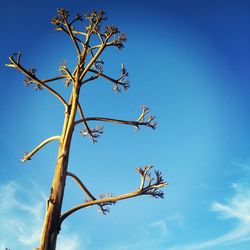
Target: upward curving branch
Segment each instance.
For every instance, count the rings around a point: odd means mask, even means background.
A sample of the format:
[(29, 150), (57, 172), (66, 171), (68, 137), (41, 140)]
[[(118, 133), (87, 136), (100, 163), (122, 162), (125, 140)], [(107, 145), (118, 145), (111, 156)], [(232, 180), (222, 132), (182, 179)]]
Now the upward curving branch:
[(43, 147), (50, 142), (54, 140), (60, 140), (61, 136), (53, 136), (45, 140), (41, 143), (29, 153), (25, 154), (25, 156), (20, 160), (23, 162), (27, 162), (25, 161), (30, 160), (33, 155)]

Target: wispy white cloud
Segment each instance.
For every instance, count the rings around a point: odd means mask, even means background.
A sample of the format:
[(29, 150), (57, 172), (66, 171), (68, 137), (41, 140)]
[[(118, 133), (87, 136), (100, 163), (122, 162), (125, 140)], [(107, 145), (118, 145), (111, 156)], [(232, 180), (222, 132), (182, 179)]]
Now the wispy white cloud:
[(102, 250), (127, 250), (142, 249), (146, 250), (157, 249), (162, 249), (162, 245), (165, 245), (165, 242), (172, 236), (172, 232), (173, 228), (182, 228), (184, 225), (184, 216), (180, 213), (175, 213), (170, 216), (158, 219), (147, 224), (143, 225), (133, 232), (134, 238), (129, 239), (126, 243), (118, 242), (120, 244), (108, 246)]
[(212, 247), (216, 247), (221, 246), (227, 244), (236, 244), (240, 242), (246, 241), (250, 241), (250, 187), (240, 184), (234, 183), (232, 187), (234, 191), (234, 195), (223, 203), (219, 202), (214, 202), (212, 205), (211, 210), (216, 213), (217, 213), (219, 218), (223, 220), (233, 219), (237, 221), (236, 227), (232, 230), (225, 234), (212, 239), (187, 245), (182, 245), (169, 248), (168, 250), (190, 250), (209, 249)]
[[(68, 249), (76, 250), (83, 249), (81, 246), (81, 243), (78, 236), (76, 234), (72, 233), (70, 234), (65, 234), (61, 236), (59, 236), (58, 244), (57, 245), (57, 249), (62, 250), (70, 250)], [(83, 248), (85, 249), (87, 248)]]
[[(184, 223), (184, 219), (182, 214), (180, 213), (175, 213), (170, 216), (162, 218), (158, 220), (156, 220), (148, 224), (141, 226), (138, 233), (144, 240), (145, 238), (145, 237), (149, 236), (149, 238), (153, 238), (155, 240), (159, 241), (160, 239), (164, 240), (171, 234), (171, 230), (174, 226), (180, 228), (178, 227), (183, 227)], [(154, 234), (155, 231), (155, 236)], [(169, 229), (170, 227), (170, 231)]]
[[(38, 246), (43, 220), (45, 208), (45, 195), (40, 189), (36, 189), (34, 185), (29, 189), (22, 188), (17, 182), (13, 181), (0, 186), (0, 195), (1, 199), (0, 208), (0, 249), (4, 249), (8, 247), (12, 249), (31, 249)], [(76, 234), (72, 233), (64, 234), (63, 231), (60, 235), (58, 243), (58, 249), (63, 250), (69, 249), (73, 250), (82, 249), (80, 246), (81, 242)]]

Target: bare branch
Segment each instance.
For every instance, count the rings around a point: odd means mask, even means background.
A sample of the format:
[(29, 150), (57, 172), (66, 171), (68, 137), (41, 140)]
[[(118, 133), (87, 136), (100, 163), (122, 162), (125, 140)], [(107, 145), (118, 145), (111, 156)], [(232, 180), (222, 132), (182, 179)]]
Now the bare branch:
[(98, 58), (105, 48), (105, 43), (101, 45), (101, 46), (93, 57), (88, 64), (81, 74), (80, 79), (81, 80), (83, 79), (86, 74), (87, 73)]
[(84, 114), (82, 108), (80, 104), (78, 102), (78, 110), (80, 114), (81, 118), (83, 121), (85, 128), (84, 130), (80, 131), (80, 132), (82, 135), (84, 137), (88, 135), (89, 135), (93, 143), (96, 143), (97, 142), (97, 138), (99, 138), (100, 134), (104, 133), (103, 132), (103, 128), (102, 126), (98, 126), (94, 129), (90, 129), (86, 121), (85, 120)]
[[(93, 64), (94, 64), (105, 48), (107, 43), (109, 39), (112, 35), (112, 33), (105, 35), (105, 39), (100, 46), (94, 56), (92, 53), (92, 58), (85, 68), (84, 69), (80, 76), (80, 80), (82, 80), (86, 74), (91, 68)], [(106, 20), (102, 17), (104, 12), (100, 12), (98, 15), (100, 16), (98, 17), (97, 18), (97, 23), (95, 27), (96, 28), (98, 29), (96, 32), (99, 32), (99, 27), (98, 25), (97, 25), (99, 21)], [(88, 42), (86, 42), (85, 44), (84, 57), (83, 55), (84, 61), (87, 54), (88, 46)], [(93, 28), (89, 28), (91, 29), (91, 31), (87, 29), (90, 32), (94, 32)], [(87, 38), (88, 40), (90, 37), (91, 33), (90, 34)]]
[[(79, 177), (78, 177), (74, 174), (70, 172), (67, 172), (67, 175), (71, 177), (72, 177), (72, 178), (80, 187), (83, 191), (89, 198), (91, 200), (96, 200), (96, 199), (83, 183), (80, 179)], [(104, 214), (108, 212), (108, 209), (103, 207), (105, 206), (100, 204), (98, 205), (100, 210), (103, 214)]]
[(44, 83), (51, 82), (58, 80), (64, 79), (68, 77), (64, 75), (62, 75), (60, 76), (51, 78), (43, 80), (40, 80)]
[[(127, 90), (129, 87), (129, 81), (125, 79), (128, 75), (128, 73), (125, 68), (123, 64), (122, 65), (121, 76), (117, 79), (112, 78), (105, 74), (102, 73), (102, 71), (99, 75), (105, 79), (113, 83), (114, 84), (113, 89), (114, 91), (118, 93), (121, 92), (119, 86), (122, 86), (124, 90)], [(96, 74), (100, 73), (97, 70), (93, 69), (89, 69), (89, 72), (91, 72)]]
[(81, 82), (81, 86), (82, 85), (90, 81), (92, 81), (96, 79), (101, 75), (103, 71), (97, 72), (99, 71), (96, 71), (96, 75), (95, 76), (91, 76), (91, 77)]
[[(68, 78), (67, 82), (68, 82), (72, 81), (74, 84), (74, 78), (70, 71), (69, 70), (66, 65), (66, 61), (65, 61), (60, 65), (59, 70), (61, 71), (65, 78)], [(75, 69), (74, 74), (76, 71)]]
[(88, 51), (92, 51), (96, 49), (99, 49), (101, 46), (101, 44), (97, 45), (95, 45), (88, 48)]
[[(85, 202), (74, 207), (63, 213), (60, 218), (60, 224), (69, 216), (75, 212), (83, 208), (95, 205), (101, 205), (103, 206), (115, 204), (117, 201), (131, 198), (143, 195), (149, 195), (155, 198), (164, 198), (164, 194), (162, 190), (158, 190), (168, 185), (169, 184), (162, 179), (164, 178), (160, 178), (160, 180), (158, 176), (154, 182), (154, 179), (150, 177), (150, 173), (148, 172), (152, 167), (147, 165), (144, 169), (140, 168), (136, 170), (141, 174), (141, 178), (145, 178), (146, 175), (149, 176), (148, 181), (148, 185), (145, 186), (145, 179), (143, 182), (141, 179), (141, 184), (142, 182), (144, 183), (142, 188), (140, 184), (140, 188), (138, 190), (127, 193), (120, 195), (114, 196), (110, 195), (106, 196), (105, 195), (100, 196), (100, 199), (96, 200), (85, 201)], [(156, 171), (160, 176), (161, 174), (162, 173)]]
[[(70, 36), (76, 48), (78, 55), (80, 55), (80, 49), (77, 43), (77, 41), (84, 45), (84, 44), (80, 39), (73, 35), (76, 34), (77, 34), (77, 32), (73, 30), (73, 28), (72, 24), (77, 21), (82, 21), (82, 17), (78, 14), (76, 16), (74, 20), (70, 23), (68, 23), (67, 19), (69, 15), (69, 12), (66, 10), (62, 8), (59, 8), (57, 11), (58, 15), (51, 20), (51, 23), (55, 25), (56, 26), (55, 31), (63, 31)], [(81, 32), (79, 32), (82, 34), (85, 34)]]
[(75, 45), (79, 60), (80, 62), (81, 51), (77, 43), (75, 36), (73, 35), (71, 25), (70, 26), (67, 20), (67, 17), (63, 17), (65, 23), (68, 30), (70, 36), (74, 44)]
[(93, 121), (98, 121), (114, 123), (119, 124), (131, 125), (137, 127), (135, 128), (139, 129), (139, 126), (145, 126), (155, 129), (157, 124), (156, 122), (152, 123), (152, 121), (156, 118), (153, 116), (149, 116), (147, 121), (144, 120), (145, 116), (148, 112), (148, 108), (143, 108), (142, 114), (140, 116), (136, 121), (123, 120), (110, 118), (100, 117), (89, 117), (75, 121), (75, 125), (76, 125), (82, 122)]
[[(148, 122), (142, 122), (134, 121), (122, 120), (109, 118), (99, 117), (89, 117), (84, 120), (86, 121), (100, 121), (114, 123), (120, 124), (131, 125), (138, 127), (139, 126), (146, 126), (150, 127), (154, 129), (156, 125), (155, 123), (153, 124), (151, 124), (151, 123), (147, 121)], [(76, 121), (75, 124), (78, 124), (79, 122), (80, 121)]]
[(60, 140), (61, 136), (54, 136), (52, 137), (51, 137), (45, 140), (41, 143), (29, 153), (28, 154), (24, 154), (26, 155), (20, 160), (23, 162), (27, 162), (25, 161), (30, 160), (33, 155), (43, 147), (50, 142), (54, 140)]
[(85, 120), (85, 119), (84, 115), (83, 110), (79, 102), (78, 101), (78, 106), (77, 107), (82, 120), (84, 120), (83, 122), (85, 126), (88, 131), (89, 133), (90, 131), (90, 130), (86, 121)]
[(33, 74), (27, 70), (22, 67), (21, 64), (16, 61), (15, 61), (13, 57), (9, 57), (9, 59), (11, 62), (10, 66), (8, 63), (6, 66), (11, 67), (13, 67), (17, 69), (21, 72), (29, 79), (30, 79), (30, 82), (35, 82), (40, 86), (44, 87), (46, 89), (59, 99), (63, 104), (66, 108), (68, 104), (67, 103), (61, 95), (52, 88), (44, 83), (44, 82), (40, 80)]
[[(147, 166), (145, 167), (143, 168), (145, 169), (139, 168), (136, 169), (136, 170), (141, 176), (141, 183), (139, 189), (140, 190), (142, 190), (144, 187), (147, 176), (149, 179), (150, 175), (149, 177), (149, 170), (153, 167), (151, 166)], [(150, 182), (149, 184), (151, 184)]]
[(70, 172), (67, 172), (67, 175), (73, 178), (81, 188), (88, 197), (92, 200), (96, 200), (96, 199), (87, 188), (79, 178), (74, 174)]
[[(82, 35), (87, 36), (87, 33), (74, 30), (72, 30), (72, 33), (78, 35)], [(74, 38), (78, 41), (79, 41), (77, 37)], [(83, 43), (82, 40), (81, 43)]]
[[(62, 31), (66, 33), (66, 34), (70, 36), (69, 32), (62, 26), (55, 25), (57, 26), (55, 30), (56, 31)], [(74, 35), (74, 39), (83, 45), (84, 45), (83, 41), (77, 37), (75, 36)], [(73, 33), (78, 34), (76, 33), (80, 33), (82, 32), (72, 31)], [(53, 21), (52, 22), (54, 25)]]

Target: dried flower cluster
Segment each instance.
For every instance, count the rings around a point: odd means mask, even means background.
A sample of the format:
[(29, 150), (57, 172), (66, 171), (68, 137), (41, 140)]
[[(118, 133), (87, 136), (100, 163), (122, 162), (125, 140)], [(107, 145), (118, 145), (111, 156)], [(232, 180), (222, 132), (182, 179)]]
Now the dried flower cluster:
[(84, 137), (87, 135), (91, 138), (93, 143), (96, 143), (98, 138), (99, 138), (102, 133), (103, 135), (103, 126), (98, 125), (98, 126), (95, 127), (97, 128), (91, 129), (85, 128), (79, 132), (82, 134), (83, 138)]

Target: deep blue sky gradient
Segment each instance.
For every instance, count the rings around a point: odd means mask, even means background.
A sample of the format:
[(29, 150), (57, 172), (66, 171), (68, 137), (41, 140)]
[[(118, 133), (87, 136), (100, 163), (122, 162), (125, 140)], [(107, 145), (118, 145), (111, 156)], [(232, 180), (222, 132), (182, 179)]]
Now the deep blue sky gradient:
[[(160, 126), (154, 131), (144, 128), (137, 133), (130, 127), (105, 124), (105, 132), (94, 146), (88, 138), (83, 140), (77, 129), (74, 137), (69, 167), (70, 171), (78, 174), (95, 194), (110, 192), (118, 194), (132, 190), (138, 186), (138, 177), (134, 171), (135, 167), (151, 164), (162, 171), (170, 185), (166, 190), (165, 200), (154, 200), (146, 197), (118, 203), (107, 216), (98, 215), (94, 208), (82, 210), (68, 219), (62, 230), (75, 233), (82, 243), (77, 249), (129, 249), (133, 250), (142, 249), (243, 249), (250, 249), (250, 231), (238, 239), (198, 248), (196, 244), (219, 238), (243, 223), (233, 217), (227, 220), (219, 218), (211, 207), (216, 202), (229, 205), (231, 200), (238, 198), (233, 188), (236, 184), (244, 188), (241, 194), (249, 193), (249, 181), (250, 147), (250, 86), (250, 43), (249, 24), (250, 2), (246, 0), (190, 1), (165, 1), (161, 0), (151, 1), (21, 1), (1, 2), (0, 30), (2, 35), (1, 42), (1, 118), (0, 147), (2, 155), (0, 159), (0, 182), (3, 186), (14, 180), (26, 189), (42, 190), (47, 196), (53, 175), (57, 149), (56, 143), (51, 143), (24, 165), (19, 161), (23, 151), (30, 150), (46, 138), (60, 133), (63, 119), (63, 108), (47, 91), (35, 92), (32, 87), (26, 88), (22, 83), (23, 76), (17, 71), (3, 66), (13, 52), (21, 51), (23, 64), (36, 67), (41, 78), (57, 75), (60, 63), (65, 59), (72, 68), (75, 62), (74, 47), (64, 34), (54, 32), (50, 21), (58, 7), (68, 8), (73, 15), (78, 12), (85, 14), (94, 9), (107, 11), (108, 23), (116, 25), (128, 35), (124, 50), (108, 49), (102, 57), (105, 61), (105, 72), (113, 76), (119, 75), (120, 63), (125, 63), (130, 75), (131, 86), (129, 90), (118, 95), (112, 92), (112, 85), (102, 80), (89, 84), (82, 90), (81, 101), (87, 116), (104, 116), (128, 119), (136, 119), (140, 112), (140, 106), (146, 103), (157, 117)], [(65, 208), (78, 203), (83, 199), (77, 187), (69, 181), (65, 197)], [(0, 243), (7, 240), (11, 249), (28, 249), (15, 239), (4, 233), (4, 227), (0, 228)], [(34, 199), (26, 195), (19, 190), (16, 195), (21, 202), (28, 200), (31, 204)], [(52, 84), (67, 97), (69, 90), (63, 88), (63, 83)], [(8, 216), (29, 216), (17, 210)], [(250, 213), (250, 204), (247, 208)]]

